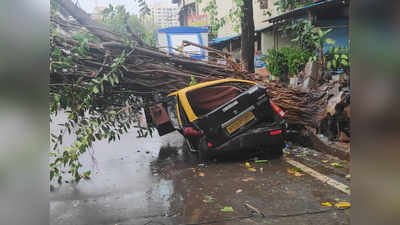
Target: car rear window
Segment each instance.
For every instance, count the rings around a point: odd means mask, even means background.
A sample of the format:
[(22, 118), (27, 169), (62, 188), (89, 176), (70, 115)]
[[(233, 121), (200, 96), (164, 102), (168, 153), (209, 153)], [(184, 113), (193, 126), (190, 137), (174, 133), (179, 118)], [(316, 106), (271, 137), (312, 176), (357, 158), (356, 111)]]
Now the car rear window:
[(225, 103), (233, 99), (242, 93), (254, 86), (254, 84), (243, 82), (227, 82), (219, 84), (205, 87), (191, 91), (187, 93), (187, 97), (195, 114), (200, 117), (201, 116), (207, 114), (212, 111), (216, 109)]

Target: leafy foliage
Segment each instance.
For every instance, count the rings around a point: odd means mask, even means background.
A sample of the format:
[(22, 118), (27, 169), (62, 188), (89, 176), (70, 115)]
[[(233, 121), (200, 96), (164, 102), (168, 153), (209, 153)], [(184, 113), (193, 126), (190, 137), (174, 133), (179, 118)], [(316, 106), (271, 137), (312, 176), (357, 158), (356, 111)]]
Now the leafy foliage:
[(280, 49), (268, 49), (266, 60), (266, 64), (267, 64), (266, 68), (270, 71), (271, 75), (280, 77), (282, 81), (287, 81), (287, 76), (288, 72), (287, 61), (284, 54), (283, 53)]
[(298, 75), (304, 68), (310, 56), (310, 53), (303, 49), (298, 47), (293, 47), (289, 48), (283, 48), (282, 50), (284, 54), (287, 59), (288, 73), (289, 75), (294, 76)]
[[(150, 22), (143, 22), (135, 15), (130, 15), (126, 10), (124, 6), (114, 6), (110, 4), (102, 13), (103, 15), (103, 23), (107, 25), (112, 31), (124, 34), (129, 34), (127, 25), (133, 33), (137, 34), (139, 38), (147, 44), (151, 46), (155, 46), (156, 44), (155, 34), (159, 28), (158, 26)], [(125, 40), (128, 42), (130, 40)]]
[(300, 71), (304, 69), (306, 63), (307, 63), (310, 56), (309, 52), (301, 48), (297, 47), (283, 47), (285, 48), (273, 49), (268, 49), (268, 53), (266, 58), (267, 68), (271, 73), (272, 75), (280, 77), (281, 80), (285, 82), (288, 81), (287, 75), (296, 76)]
[(345, 47), (332, 46), (326, 53), (326, 66), (329, 71), (334, 71), (336, 72), (340, 70), (348, 74), (350, 71), (349, 53), (349, 49)]
[(298, 8), (305, 5), (311, 4), (314, 1), (310, 0), (277, 0), (274, 5), (276, 6), (278, 11), (282, 13), (285, 12), (290, 11), (294, 9)]
[(326, 35), (332, 31), (332, 29), (323, 30), (318, 27), (316, 27), (308, 20), (301, 19), (296, 22), (290, 25), (284, 27), (283, 29), (294, 33), (295, 38), (290, 41), (297, 43), (297, 45), (311, 53), (310, 62), (311, 60), (315, 61), (319, 59), (320, 63), (324, 65), (324, 43), (331, 45), (335, 43), (334, 39), (326, 38)]
[(214, 37), (217, 37), (218, 31), (224, 26), (226, 22), (226, 18), (224, 17), (219, 18), (217, 9), (216, 0), (211, 0), (203, 10), (203, 12), (207, 13), (209, 18), (209, 23), (210, 31), (209, 29), (210, 34)]
[[(92, 59), (90, 52), (90, 46), (100, 41), (85, 29), (75, 33), (72, 38), (75, 43), (72, 47), (58, 35), (54, 28), (50, 34), (50, 73), (51, 80), (49, 87), (50, 122), (56, 122), (57, 116), (66, 117), (64, 121), (58, 124), (58, 129), (52, 130), (50, 136), (51, 146), (49, 154), (50, 172), (50, 181), (56, 180), (60, 184), (64, 182), (72, 182), (90, 178), (91, 171), (81, 171), (83, 166), (80, 162), (80, 156), (88, 151), (96, 141), (102, 140), (115, 141), (123, 134), (127, 133), (130, 128), (134, 127), (138, 128), (138, 137), (144, 137), (152, 134), (152, 129), (137, 127), (137, 116), (143, 106), (142, 100), (120, 86), (120, 79), (124, 77), (124, 66), (126, 59), (131, 53), (123, 51), (120, 55), (106, 55), (103, 66), (100, 70), (94, 71), (83, 66), (82, 60)], [(127, 14), (123, 7), (118, 7), (106, 12), (107, 16), (104, 22), (118, 32), (125, 32), (122, 20)], [(64, 139), (65, 134), (71, 136), (75, 139), (71, 145), (66, 145)], [(71, 79), (72, 75), (79, 79)], [(116, 89), (121, 91), (116, 94)]]

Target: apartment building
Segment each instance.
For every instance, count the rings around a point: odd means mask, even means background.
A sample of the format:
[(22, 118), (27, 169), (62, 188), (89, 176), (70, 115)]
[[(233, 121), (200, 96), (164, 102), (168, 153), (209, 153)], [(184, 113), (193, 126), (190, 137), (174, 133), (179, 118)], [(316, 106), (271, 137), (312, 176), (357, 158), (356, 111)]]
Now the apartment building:
[(163, 28), (168, 27), (179, 26), (178, 13), (178, 6), (175, 4), (171, 4), (167, 2), (160, 2), (162, 3), (155, 4), (150, 6), (150, 16), (153, 21), (153, 23)]

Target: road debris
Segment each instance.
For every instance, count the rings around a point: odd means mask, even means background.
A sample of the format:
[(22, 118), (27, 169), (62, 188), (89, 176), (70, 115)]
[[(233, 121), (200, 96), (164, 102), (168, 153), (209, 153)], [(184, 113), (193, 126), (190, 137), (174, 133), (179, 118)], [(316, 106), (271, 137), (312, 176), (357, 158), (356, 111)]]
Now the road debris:
[(219, 211), (223, 212), (232, 212), (235, 210), (230, 206), (226, 206)]
[(259, 210), (255, 207), (247, 203), (243, 204), (250, 210), (253, 212), (254, 212), (262, 216), (263, 217), (265, 217), (265, 215)]
[(213, 196), (209, 195), (205, 195), (203, 200), (201, 200), (205, 203), (209, 203), (214, 202), (215, 198)]
[(244, 190), (241, 189), (237, 189), (239, 190), (236, 190), (236, 194), (240, 193)]
[(351, 204), (348, 202), (339, 202), (335, 204), (335, 207), (339, 209), (345, 209), (350, 208)]
[(257, 172), (257, 169), (253, 168), (252, 169), (251, 167), (247, 169), (252, 172)]
[(250, 181), (254, 181), (257, 179), (253, 177), (249, 177), (249, 178), (242, 179), (242, 181), (246, 182)]
[(301, 174), (302, 170), (298, 168), (294, 168), (290, 169), (288, 167), (287, 172), (290, 174), (292, 174), (297, 177), (304, 176), (304, 175), (302, 172)]
[(320, 206), (331, 207), (332, 207), (332, 204), (329, 202), (324, 202), (320, 204), (322, 205)]
[(331, 166), (333, 166), (337, 168), (344, 168), (344, 166), (342, 164), (334, 162), (335, 163), (331, 163)]

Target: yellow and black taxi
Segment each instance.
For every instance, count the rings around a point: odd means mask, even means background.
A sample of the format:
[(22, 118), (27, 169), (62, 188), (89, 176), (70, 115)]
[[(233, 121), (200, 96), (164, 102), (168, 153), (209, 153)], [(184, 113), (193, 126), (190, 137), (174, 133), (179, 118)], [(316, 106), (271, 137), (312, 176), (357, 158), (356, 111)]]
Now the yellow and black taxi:
[(176, 130), (180, 132), (184, 137), (189, 149), (194, 152), (198, 152), (201, 160), (207, 159), (217, 154), (230, 151), (243, 150), (260, 150), (274, 157), (281, 157), (284, 144), (284, 134), (285, 130), (284, 113), (278, 106), (271, 101), (266, 88), (254, 82), (245, 80), (233, 79), (229, 78), (206, 82), (187, 87), (169, 94), (166, 103), (150, 108), (150, 113), (157, 126), (160, 136)]

